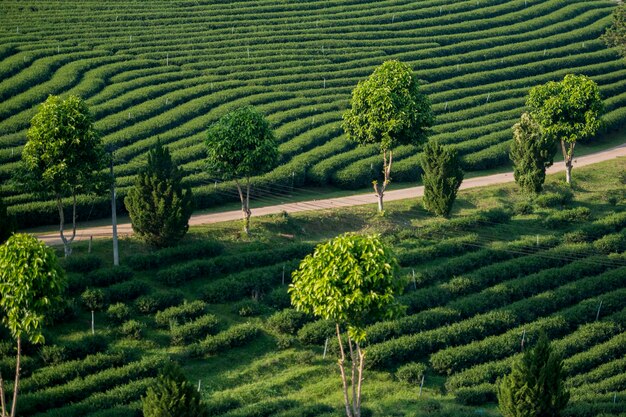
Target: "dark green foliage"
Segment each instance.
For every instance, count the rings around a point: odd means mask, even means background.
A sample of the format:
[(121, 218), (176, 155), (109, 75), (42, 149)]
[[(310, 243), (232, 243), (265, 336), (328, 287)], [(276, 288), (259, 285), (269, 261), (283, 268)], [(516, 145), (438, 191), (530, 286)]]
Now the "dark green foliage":
[(519, 187), (525, 192), (531, 194), (535, 194), (541, 192), (545, 179), (546, 169), (553, 164), (553, 160), (557, 150), (556, 143), (542, 134), (542, 130), (538, 123), (534, 121), (528, 113), (522, 114), (520, 122), (514, 125), (513, 130), (513, 139), (510, 151), (510, 158), (513, 162), (514, 168), (514, 178)]
[(455, 400), (461, 404), (471, 406), (481, 405), (490, 402), (495, 402), (497, 398), (494, 385), (485, 383), (475, 386), (461, 388), (455, 391)]
[(511, 373), (497, 383), (497, 396), (500, 410), (505, 417), (559, 417), (569, 400), (569, 393), (564, 386), (563, 363), (559, 354), (554, 352), (545, 333), (542, 332), (536, 345), (532, 350), (528, 350), (519, 360), (513, 363)]
[(129, 190), (124, 202), (130, 216), (133, 229), (138, 236), (149, 244), (160, 248), (175, 245), (186, 233), (188, 229), (188, 221), (193, 209), (191, 189), (184, 189), (181, 183), (182, 173), (172, 161), (169, 151), (158, 140), (156, 144), (148, 154), (147, 166), (137, 175), (133, 188)]
[(0, 198), (0, 244), (7, 240), (12, 233), (16, 230), (16, 223), (14, 217), (7, 214), (7, 209)]
[(175, 247), (166, 248), (156, 251), (144, 254), (139, 254), (130, 256), (126, 259), (125, 263), (135, 270), (143, 270), (157, 268), (166, 266), (184, 261), (200, 258), (206, 259), (220, 254), (223, 250), (223, 245), (218, 242), (210, 240), (202, 240), (179, 245)]
[(215, 315), (208, 314), (200, 317), (193, 321), (173, 326), (170, 332), (172, 345), (184, 345), (198, 340), (209, 335), (213, 335), (217, 333), (220, 326), (220, 322)]
[(206, 303), (199, 300), (168, 308), (162, 311), (157, 312), (155, 316), (155, 321), (158, 326), (162, 327), (166, 327), (172, 324), (174, 325), (183, 323), (194, 319), (204, 314), (206, 307)]
[(571, 223), (578, 222), (580, 223), (588, 220), (591, 214), (591, 210), (586, 207), (577, 207), (570, 209), (564, 209), (552, 212), (543, 221), (544, 225), (549, 228), (556, 228), (563, 227)]
[(425, 364), (413, 362), (404, 365), (399, 368), (396, 372), (396, 377), (401, 381), (411, 384), (420, 384), (423, 376), (427, 368)]
[(295, 335), (298, 330), (308, 321), (310, 321), (310, 316), (300, 311), (293, 309), (285, 309), (270, 316), (267, 322), (268, 327), (280, 333), (292, 335)]
[(117, 324), (121, 324), (129, 318), (131, 314), (131, 310), (126, 304), (122, 303), (115, 303), (117, 304), (110, 305), (107, 310), (107, 317), (112, 321)]
[(131, 280), (108, 286), (105, 291), (107, 298), (110, 303), (120, 302), (132, 300), (144, 294), (148, 291), (148, 287), (145, 282), (136, 280)]
[(65, 360), (65, 350), (63, 346), (53, 345), (46, 345), (41, 348), (40, 352), (40, 356), (44, 364), (48, 365), (52, 365), (57, 364)]
[(61, 264), (66, 271), (70, 272), (74, 272), (87, 273), (96, 270), (101, 267), (102, 263), (101, 258), (96, 255), (79, 255), (75, 256), (61, 260)]
[(260, 315), (266, 307), (254, 299), (244, 299), (234, 304), (231, 311), (235, 314), (237, 314), (241, 317), (251, 317)]
[(140, 322), (132, 319), (123, 323), (120, 328), (120, 332), (123, 336), (128, 338), (137, 340), (141, 338), (142, 332), (144, 325)]
[(444, 147), (435, 141), (431, 141), (426, 144), (421, 160), (421, 165), (424, 172), (422, 179), (424, 187), (424, 195), (423, 202), (425, 209), (439, 216), (448, 216), (456, 199), (456, 195), (464, 176), (463, 172), (460, 167), (457, 151), (449, 147)]
[(100, 289), (91, 289), (87, 288), (81, 295), (81, 300), (83, 304), (88, 310), (93, 311), (100, 310), (104, 307), (105, 299), (105, 293)]
[(143, 406), (143, 413), (144, 417), (200, 417), (209, 416), (205, 406), (201, 401), (200, 395), (193, 385), (187, 379), (178, 365), (172, 362), (168, 362), (157, 378), (156, 383), (149, 387), (145, 397), (140, 398)]
[(114, 266), (116, 267), (102, 268), (89, 272), (83, 280), (91, 285), (98, 286), (107, 286), (129, 280), (132, 277), (133, 273), (128, 267), (122, 266)]
[(199, 343), (189, 346), (188, 354), (193, 357), (208, 355), (213, 355), (230, 348), (242, 346), (260, 334), (260, 328), (256, 325), (249, 323), (232, 326), (226, 330), (213, 336), (209, 336), (204, 340)]
[(304, 345), (323, 345), (326, 339), (331, 338), (336, 336), (335, 324), (329, 320), (318, 320), (313, 322), (305, 324), (298, 332), (297, 337)]
[(603, 34), (602, 38), (609, 47), (616, 47), (622, 56), (626, 57), (626, 4), (619, 4), (613, 13), (613, 25), (606, 30), (605, 34)]
[(135, 306), (140, 313), (149, 314), (178, 304), (183, 300), (184, 296), (182, 292), (177, 290), (162, 290), (138, 297), (135, 301)]

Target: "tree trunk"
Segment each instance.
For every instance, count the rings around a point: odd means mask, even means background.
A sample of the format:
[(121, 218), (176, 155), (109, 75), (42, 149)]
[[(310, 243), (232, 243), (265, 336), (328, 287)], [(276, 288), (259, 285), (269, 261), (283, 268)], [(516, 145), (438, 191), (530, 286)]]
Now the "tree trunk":
[(72, 190), (73, 203), (72, 222), (72, 234), (69, 239), (65, 237), (64, 228), (65, 219), (62, 201), (60, 194), (56, 194), (56, 200), (57, 206), (59, 213), (60, 218), (60, 222), (59, 226), (60, 236), (64, 246), (64, 255), (66, 258), (70, 256), (72, 252), (71, 244), (76, 236), (76, 196), (74, 190)]
[(345, 403), (346, 415), (348, 417), (354, 417), (350, 408), (350, 404), (348, 396), (348, 387), (346, 378), (344, 365), (345, 361), (345, 355), (339, 325), (340, 324), (336, 323), (336, 330), (339, 343), (340, 353), (340, 359), (338, 360), (338, 364), (340, 368), (341, 376), (343, 385), (344, 403)]
[(95, 323), (94, 310), (92, 310), (91, 313), (91, 325), (92, 335), (95, 335)]
[(4, 382), (1, 373), (0, 374), (0, 417), (8, 417), (6, 409), (6, 402), (5, 397)]
[(352, 408), (354, 416), (358, 417), (359, 413), (356, 407), (357, 403), (357, 397), (355, 379), (356, 381), (356, 369), (357, 363), (356, 359), (351, 338), (348, 335), (348, 341), (350, 353), (351, 363), (351, 376), (352, 400)]
[(561, 146), (565, 164), (566, 168), (566, 183), (571, 186), (572, 175), (573, 161), (573, 157), (575, 142), (567, 144), (561, 139)]
[(387, 158), (387, 151), (383, 151), (383, 173), (384, 177), (382, 185), (379, 185), (377, 181), (373, 182), (374, 189), (378, 199), (378, 210), (381, 214), (384, 210), (383, 197), (384, 199), (384, 191), (391, 181), (390, 174), (392, 163), (393, 158), (391, 149), (389, 152), (389, 158)]
[(249, 235), (249, 221), (251, 214), (249, 207), (249, 200), (250, 186), (249, 179), (247, 179), (246, 196), (243, 191), (241, 185), (237, 179), (235, 181), (240, 198), (241, 203), (243, 226), (243, 230), (246, 235)]
[(22, 337), (18, 336), (17, 341), (17, 348), (16, 367), (15, 380), (14, 384), (13, 397), (11, 408), (11, 417), (16, 417), (16, 408), (17, 398), (19, 387), (20, 372), (21, 358), (21, 338)]
[(357, 342), (356, 344), (358, 359), (358, 381), (357, 394), (356, 403), (357, 415), (354, 417), (360, 417), (361, 406), (362, 388), (363, 375), (364, 363), (365, 352), (361, 350), (360, 346)]

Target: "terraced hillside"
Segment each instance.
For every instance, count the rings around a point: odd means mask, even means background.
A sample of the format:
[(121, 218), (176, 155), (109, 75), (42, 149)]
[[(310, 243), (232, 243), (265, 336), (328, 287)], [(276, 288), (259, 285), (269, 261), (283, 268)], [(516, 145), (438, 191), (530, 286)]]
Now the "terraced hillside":
[[(372, 207), (258, 219), (253, 241), (232, 240), (240, 227), (236, 223), (195, 231), (183, 246), (152, 252), (132, 240), (122, 240), (122, 267), (110, 268), (110, 241), (96, 243), (95, 254), (87, 255), (85, 243), (78, 244), (73, 258), (64, 264), (69, 272), (68, 306), (58, 307), (55, 326), (48, 326), (46, 348), (26, 346), (19, 409), (22, 416), (141, 416), (139, 399), (168, 356), (180, 360), (189, 379), (198, 385), (212, 416), (314, 416), (337, 417), (343, 414), (332, 324), (307, 317), (290, 309), (286, 289), (291, 271), (316, 242), (346, 230), (379, 231), (394, 248), (408, 284), (400, 300), (407, 308), (406, 317), (371, 324), (368, 328), (364, 404), (369, 416), (496, 416), (493, 384), (497, 377), (508, 372), (512, 360), (535, 342), (539, 329), (545, 330), (565, 359), (565, 372), (572, 399), (564, 415), (570, 417), (623, 416), (626, 404), (626, 215), (623, 182), (626, 163), (623, 159), (580, 170), (574, 196), (549, 179), (548, 192), (536, 200), (531, 211), (513, 185), (463, 192), (451, 220), (434, 219), (412, 202), (389, 202), (386, 217), (375, 215)], [(102, 289), (109, 307), (96, 313), (96, 335), (90, 335), (89, 312), (81, 308), (80, 295), (86, 287)], [(421, 398), (415, 377), (407, 381), (402, 370), (414, 363), (424, 364), (426, 385)], [(0, 332), (1, 374), (12, 373), (11, 343)]]
[[(384, 60), (396, 58), (412, 64), (432, 101), (438, 119), (431, 136), (458, 148), (466, 170), (482, 170), (506, 163), (510, 128), (521, 113), (528, 87), (572, 73), (586, 73), (599, 84), (606, 103), (608, 128), (620, 127), (626, 119), (626, 65), (598, 39), (609, 24), (614, 0), (523, 0), (331, 1), (277, 2), (264, 0), (231, 2), (197, 1), (165, 2), (54, 2), (3, 1), (0, 10), (0, 182), (0, 192), (24, 226), (55, 212), (52, 204), (25, 205), (38, 199), (13, 189), (7, 182), (19, 158), (31, 116), (48, 94), (79, 94), (87, 99), (105, 143), (116, 148), (118, 183), (122, 197), (147, 150), (157, 137), (169, 145), (175, 159), (187, 171), (186, 182), (194, 188), (200, 208), (233, 198), (231, 184), (217, 184), (203, 169), (203, 141), (208, 125), (233, 107), (252, 103), (267, 114), (278, 136), (282, 156), (280, 166), (258, 184), (316, 185), (331, 184), (347, 188), (367, 187), (381, 165), (375, 147), (357, 148), (345, 140), (340, 124), (342, 111), (346, 109), (352, 88)], [(405, 146), (395, 152), (394, 181), (418, 179), (417, 149)], [(103, 200), (81, 199), (82, 219), (97, 217), (108, 207)]]

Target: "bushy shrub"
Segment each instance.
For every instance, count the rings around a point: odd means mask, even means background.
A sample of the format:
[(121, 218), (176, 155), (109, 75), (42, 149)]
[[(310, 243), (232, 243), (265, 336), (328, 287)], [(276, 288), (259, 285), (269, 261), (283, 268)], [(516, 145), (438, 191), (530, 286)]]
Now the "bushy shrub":
[(527, 215), (532, 214), (534, 210), (532, 205), (529, 201), (525, 200), (524, 201), (520, 201), (515, 203), (513, 207), (513, 212), (518, 215)]
[(549, 228), (555, 228), (562, 227), (574, 222), (583, 222), (588, 220), (591, 214), (591, 210), (586, 207), (577, 207), (572, 209), (564, 209), (555, 211), (546, 217), (543, 221), (544, 225)]
[(261, 314), (263, 310), (261, 305), (258, 301), (250, 299), (245, 299), (233, 304), (231, 311), (236, 314), (242, 317), (248, 317), (257, 316)]
[(413, 362), (404, 365), (398, 368), (396, 372), (396, 377), (401, 381), (411, 384), (419, 384), (423, 377), (427, 368), (426, 364)]
[(178, 304), (184, 299), (184, 295), (181, 291), (175, 290), (162, 290), (146, 295), (141, 296), (135, 300), (135, 306), (140, 313), (146, 314), (150, 314), (162, 309)]
[(145, 254), (132, 255), (125, 261), (133, 270), (144, 270), (167, 266), (174, 263), (200, 258), (204, 259), (216, 256), (223, 252), (223, 245), (219, 242), (208, 240), (202, 240), (184, 244), (177, 246), (163, 249)]
[(572, 201), (574, 196), (572, 191), (568, 188), (562, 187), (561, 188), (557, 188), (557, 190), (553, 192), (546, 192), (540, 195), (535, 198), (534, 203), (538, 206), (542, 208), (547, 208), (562, 207), (568, 205)]
[(144, 294), (148, 291), (148, 286), (143, 281), (133, 280), (128, 281), (112, 285), (105, 289), (109, 302), (112, 303), (127, 301), (132, 300)]
[(155, 321), (158, 326), (163, 327), (169, 326), (170, 324), (175, 325), (183, 323), (194, 319), (204, 314), (206, 310), (206, 303), (200, 300), (197, 300), (192, 302), (186, 303), (176, 306), (170, 307), (162, 311), (157, 312), (155, 316)]
[(280, 310), (287, 308), (291, 306), (291, 300), (287, 290), (288, 287), (284, 286), (280, 286), (275, 288), (268, 293), (263, 297), (263, 302), (269, 306), (275, 309)]
[(276, 342), (278, 349), (287, 349), (293, 346), (296, 340), (293, 336), (281, 334), (276, 338)]
[(122, 303), (116, 303), (109, 306), (106, 313), (108, 318), (113, 322), (117, 324), (121, 324), (129, 318), (131, 314), (131, 310), (126, 304)]
[(267, 319), (267, 325), (268, 327), (280, 333), (291, 335), (295, 335), (296, 333), (306, 322), (312, 320), (305, 313), (292, 309), (287, 309), (275, 313)]
[(473, 387), (464, 387), (455, 391), (455, 400), (461, 404), (469, 406), (475, 406), (497, 401), (496, 390), (493, 384), (484, 383)]
[(55, 345), (44, 345), (40, 351), (40, 356), (44, 364), (48, 365), (48, 366), (57, 364), (65, 360), (65, 349), (63, 346)]
[(336, 337), (336, 328), (333, 322), (326, 320), (318, 320), (316, 321), (304, 324), (298, 331), (297, 336), (300, 342), (306, 345), (319, 345), (324, 344), (326, 339)]
[(197, 344), (191, 345), (188, 350), (189, 355), (196, 357), (206, 355), (212, 355), (231, 348), (242, 346), (257, 336), (260, 332), (260, 328), (256, 325), (249, 323), (242, 324), (233, 326), (228, 329), (213, 336), (209, 336), (204, 340)]
[(80, 359), (90, 354), (94, 354), (100, 352), (104, 352), (108, 347), (108, 342), (106, 338), (101, 335), (84, 334), (76, 340), (65, 342), (61, 345), (65, 348), (66, 360)]
[(123, 323), (120, 328), (120, 332), (123, 336), (128, 338), (137, 340), (141, 338), (144, 325), (140, 322), (136, 320), (131, 319)]
[(220, 323), (216, 316), (208, 314), (200, 317), (193, 321), (171, 327), (170, 334), (172, 345), (183, 345), (198, 340), (207, 335), (211, 335), (216, 334), (219, 329)]
[(98, 256), (94, 255), (75, 255), (64, 259), (60, 262), (66, 271), (71, 272), (88, 273), (97, 269), (102, 266), (102, 260)]
[(593, 245), (595, 249), (603, 253), (620, 253), (626, 251), (626, 231), (619, 233), (609, 234), (593, 242)]
[(124, 266), (115, 266), (117, 267), (103, 268), (89, 272), (86, 277), (86, 281), (91, 285), (98, 286), (107, 286), (129, 280), (133, 274), (129, 268)]

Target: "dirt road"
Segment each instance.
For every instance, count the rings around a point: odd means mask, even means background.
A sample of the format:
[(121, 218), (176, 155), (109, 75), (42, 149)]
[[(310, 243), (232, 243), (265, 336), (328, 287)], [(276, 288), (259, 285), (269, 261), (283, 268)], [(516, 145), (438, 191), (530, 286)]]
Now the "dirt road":
[[(352, 196), (266, 206), (253, 209), (252, 216), (260, 216), (279, 213), (283, 211), (290, 213), (360, 205), (377, 203), (377, 197), (372, 193), (354, 195)], [(612, 149), (576, 158), (574, 162), (574, 168), (581, 167), (619, 157), (626, 156), (626, 144)], [(512, 172), (472, 178), (464, 180), (460, 188), (467, 189), (506, 183), (514, 181)], [(235, 210), (217, 213), (193, 215), (190, 220), (190, 225), (200, 225), (237, 220), (241, 218), (241, 210)], [(112, 225), (92, 227), (88, 226), (78, 227), (76, 240), (87, 240), (90, 236), (99, 237), (111, 236)], [(411, 198), (423, 195), (423, 186), (407, 188), (385, 192), (385, 202)], [(40, 239), (51, 245), (60, 245), (61, 243), (58, 232), (38, 234)], [(118, 224), (118, 235), (122, 236), (132, 234), (132, 229), (130, 223)], [(565, 168), (563, 162), (558, 162), (548, 169), (549, 174), (563, 172)]]

